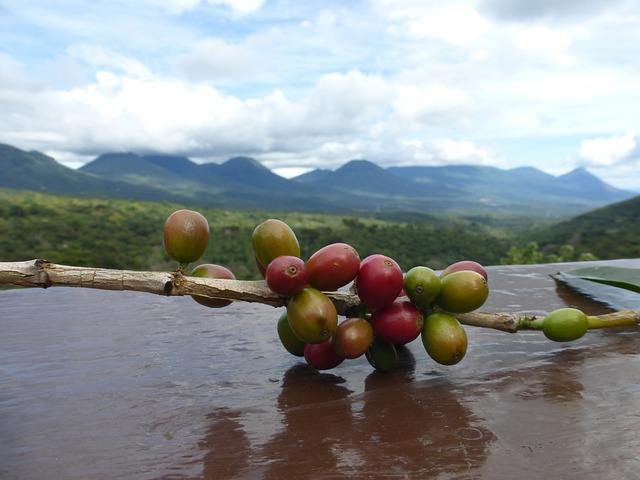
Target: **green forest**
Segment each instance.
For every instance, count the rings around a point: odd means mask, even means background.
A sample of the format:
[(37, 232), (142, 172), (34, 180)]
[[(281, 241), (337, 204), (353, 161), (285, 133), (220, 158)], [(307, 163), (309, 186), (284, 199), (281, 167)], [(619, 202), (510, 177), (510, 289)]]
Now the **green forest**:
[[(239, 279), (257, 278), (259, 274), (254, 263), (250, 239), (254, 227), (267, 218), (278, 218), (288, 223), (295, 231), (301, 245), (303, 259), (325, 245), (336, 242), (345, 242), (354, 246), (362, 258), (373, 253), (380, 253), (394, 257), (405, 271), (415, 265), (426, 265), (437, 270), (461, 259), (472, 259), (487, 265), (506, 263), (527, 263), (583, 259), (608, 258), (606, 242), (598, 244), (602, 252), (585, 250), (581, 245), (567, 245), (564, 238), (553, 237), (553, 245), (549, 248), (534, 242), (537, 237), (543, 239), (555, 227), (517, 217), (459, 217), (412, 214), (359, 216), (285, 212), (235, 211), (209, 208), (199, 210), (209, 221), (211, 232), (209, 247), (199, 263), (219, 263), (231, 268)], [(176, 267), (165, 254), (162, 243), (162, 229), (165, 220), (172, 211), (185, 207), (177, 204), (154, 202), (78, 198), (4, 189), (0, 189), (0, 261), (14, 261), (43, 258), (56, 263), (126, 269), (172, 270)], [(634, 252), (635, 238), (630, 238), (626, 251), (618, 245), (615, 253), (621, 257)]]

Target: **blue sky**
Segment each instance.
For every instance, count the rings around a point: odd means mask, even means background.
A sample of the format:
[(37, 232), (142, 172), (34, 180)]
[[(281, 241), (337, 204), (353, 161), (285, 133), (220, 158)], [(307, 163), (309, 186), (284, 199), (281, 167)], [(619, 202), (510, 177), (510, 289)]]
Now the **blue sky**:
[(44, 151), (70, 166), (77, 166), (108, 150), (184, 154), (198, 161), (221, 161), (233, 155), (252, 155), (281, 174), (289, 175), (315, 167), (334, 168), (352, 158), (367, 158), (384, 166), (466, 164), (492, 165), (507, 168), (530, 164), (557, 175), (582, 165), (617, 186), (640, 191), (640, 28), (640, 1), (492, 0), (434, 2), (413, 0), (329, 1), (200, 0), (52, 1), (0, 0), (0, 142)]

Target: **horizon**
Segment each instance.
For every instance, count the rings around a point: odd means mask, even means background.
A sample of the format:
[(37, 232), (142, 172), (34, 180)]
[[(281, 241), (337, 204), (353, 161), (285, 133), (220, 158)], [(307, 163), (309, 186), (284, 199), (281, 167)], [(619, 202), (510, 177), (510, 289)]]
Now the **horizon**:
[[(556, 177), (560, 177), (576, 171), (584, 170), (602, 180), (600, 176), (590, 171), (588, 167), (577, 166), (567, 171), (558, 173), (552, 173), (531, 165), (522, 165), (511, 167), (496, 167), (488, 165), (476, 165), (468, 163), (452, 163), (444, 165), (426, 165), (404, 164), (394, 164), (389, 167), (385, 167), (374, 161), (364, 158), (353, 158), (347, 159), (331, 168), (316, 167), (299, 169), (294, 167), (275, 169), (270, 168), (257, 158), (249, 156), (239, 155), (233, 155), (219, 162), (204, 162), (207, 163), (215, 163), (220, 165), (230, 160), (241, 157), (245, 157), (259, 162), (263, 166), (273, 173), (285, 179), (294, 179), (294, 178), (314, 170), (325, 170), (336, 171), (347, 164), (352, 162), (363, 161), (371, 163), (386, 170), (390, 168), (399, 167), (431, 167), (435, 168), (448, 167), (483, 167), (496, 168), (500, 170), (507, 171), (523, 168), (532, 168)], [(192, 158), (183, 155), (169, 154), (148, 151), (144, 153), (140, 153), (131, 151), (107, 151), (98, 155), (87, 162), (73, 166), (65, 163), (54, 157), (52, 157), (56, 162), (66, 167), (77, 170), (104, 155), (118, 154), (119, 155), (135, 155), (139, 157), (152, 156), (183, 157), (192, 162), (201, 165)], [(0, 142), (0, 146), (5, 145), (25, 151), (27, 151), (15, 146)], [(632, 192), (640, 193), (640, 190), (625, 189)]]
[(335, 1), (294, 3), (289, 0), (142, 0), (100, 3), (71, 0), (60, 2), (6, 0), (0, 10), (0, 110), (0, 141), (49, 154), (65, 165), (77, 167), (106, 151), (156, 151), (162, 154), (184, 155), (199, 162), (219, 162), (233, 154), (251, 156), (282, 176), (327, 166), (333, 169), (346, 158), (366, 158), (382, 166), (440, 166), (458, 164), (514, 168), (528, 165), (555, 176), (582, 166), (615, 187), (640, 191), (640, 82), (635, 44), (640, 43), (640, 2), (628, 0), (608, 2), (527, 2), (523, 0), (462, 0), (445, 4), (412, 0), (365, 0), (347, 3)]

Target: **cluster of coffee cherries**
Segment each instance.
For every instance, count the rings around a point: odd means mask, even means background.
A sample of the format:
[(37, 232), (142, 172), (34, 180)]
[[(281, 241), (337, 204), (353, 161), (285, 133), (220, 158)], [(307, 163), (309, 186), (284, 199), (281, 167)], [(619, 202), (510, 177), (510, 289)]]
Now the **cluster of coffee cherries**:
[[(345, 360), (365, 356), (374, 368), (383, 371), (393, 369), (398, 359), (396, 346), (408, 344), (419, 336), (430, 358), (443, 365), (452, 365), (461, 361), (467, 351), (467, 337), (464, 328), (452, 314), (470, 312), (481, 306), (488, 297), (487, 271), (474, 261), (461, 261), (449, 266), (439, 275), (427, 266), (415, 266), (404, 275), (396, 260), (381, 254), (370, 255), (361, 260), (355, 249), (346, 243), (329, 244), (316, 252), (305, 262), (301, 257), (299, 243), (293, 230), (281, 220), (269, 219), (256, 226), (251, 238), (256, 264), (271, 291), (286, 298), (286, 310), (277, 323), (277, 332), (283, 346), (291, 354), (302, 357), (315, 369), (324, 370), (336, 367)], [(172, 213), (165, 223), (164, 244), (168, 255), (183, 266), (200, 258), (206, 248), (209, 237), (209, 225), (201, 214), (186, 209)], [(335, 305), (324, 292), (333, 292), (350, 285), (359, 298), (360, 304), (346, 312), (346, 319), (339, 323)], [(195, 268), (190, 275), (201, 277), (235, 279), (233, 273), (225, 267), (213, 264), (204, 264)], [(210, 307), (228, 306), (229, 301), (195, 296), (195, 301)]]
[[(269, 289), (288, 298), (286, 313), (278, 321), (278, 333), (284, 347), (292, 354), (304, 357), (310, 365), (320, 370), (334, 368), (345, 360), (365, 356), (376, 370), (392, 369), (397, 361), (396, 346), (406, 344), (421, 336), (426, 351), (436, 362), (446, 365), (456, 364), (464, 357), (467, 347), (467, 338), (464, 328), (451, 313), (469, 312), (481, 306), (488, 297), (487, 272), (476, 262), (464, 261), (451, 265), (439, 275), (427, 266), (416, 266), (404, 275), (396, 260), (381, 254), (371, 255), (361, 260), (355, 249), (346, 243), (330, 244), (313, 253), (306, 262), (301, 259), (299, 244), (292, 229), (280, 220), (270, 219), (257, 226), (252, 235), (252, 242), (258, 266), (263, 272)], [(360, 301), (360, 306), (346, 312), (347, 319), (339, 323), (335, 306), (324, 292), (332, 292), (351, 284)]]

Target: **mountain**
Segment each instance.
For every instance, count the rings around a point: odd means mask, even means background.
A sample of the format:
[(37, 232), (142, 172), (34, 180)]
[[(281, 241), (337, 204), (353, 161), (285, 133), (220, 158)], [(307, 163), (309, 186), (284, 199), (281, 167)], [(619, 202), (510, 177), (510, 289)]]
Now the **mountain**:
[(151, 187), (138, 186), (125, 182), (102, 178), (93, 174), (78, 171), (65, 167), (51, 157), (36, 151), (27, 152), (6, 144), (0, 144), (0, 187), (85, 196), (110, 197), (149, 200), (163, 200), (184, 201), (183, 197)]
[[(440, 189), (431, 189), (409, 178), (404, 178), (367, 160), (358, 159), (349, 161), (335, 171), (325, 170), (319, 170), (308, 173), (292, 180), (307, 186), (325, 189), (328, 194), (346, 196), (345, 201), (355, 209), (372, 211), (431, 211), (445, 209), (455, 203), (456, 208), (465, 209), (474, 207), (461, 194), (459, 188)], [(453, 204), (452, 201), (457, 195), (458, 199)]]
[(274, 173), (255, 159), (247, 157), (233, 157), (222, 164), (218, 166), (218, 171), (222, 177), (229, 181), (240, 184), (248, 185), (256, 188), (269, 189), (291, 188), (292, 182)]
[(317, 182), (329, 177), (333, 172), (328, 169), (315, 169), (310, 171), (293, 178), (294, 180), (300, 183), (312, 183)]
[(396, 175), (433, 188), (464, 190), (467, 197), (488, 205), (535, 208), (550, 211), (559, 207), (569, 210), (578, 211), (629, 198), (634, 193), (614, 188), (584, 169), (577, 169), (565, 175), (555, 177), (532, 167), (522, 167), (506, 170), (485, 166), (454, 165), (438, 167), (392, 167), (388, 170)]
[(619, 200), (626, 197), (620, 195), (621, 191), (609, 185), (593, 174), (584, 168), (577, 168), (568, 173), (560, 176), (556, 179), (567, 189), (577, 194), (581, 194), (588, 191), (590, 196), (607, 201), (614, 199)]
[(255, 159), (248, 157), (234, 157), (221, 164), (207, 163), (199, 165), (185, 157), (158, 155), (139, 155), (132, 153), (106, 153), (80, 168), (82, 172), (89, 173), (113, 180), (123, 181), (142, 186), (154, 186), (185, 198), (191, 203), (214, 205), (225, 207), (289, 209), (294, 205), (301, 210), (316, 210), (327, 211), (340, 210), (339, 198), (323, 199), (323, 192), (315, 186), (304, 186), (275, 174)]
[(574, 246), (577, 253), (591, 252), (601, 259), (624, 258), (636, 258), (640, 257), (640, 195), (631, 199), (594, 210), (535, 233), (533, 237), (544, 248), (552, 249), (561, 245), (570, 244)]
[(424, 195), (420, 186), (397, 176), (369, 161), (368, 160), (351, 160), (336, 170), (325, 177), (321, 182), (331, 185), (332, 187), (351, 192), (357, 192), (377, 196), (399, 196), (410, 197), (414, 196), (419, 197)]
[(28, 152), (6, 145), (0, 145), (0, 186), (56, 193), (139, 199), (167, 200), (196, 205), (214, 205), (223, 208), (237, 208), (339, 212), (465, 212), (520, 213), (557, 216), (575, 214), (632, 196), (631, 192), (615, 189), (584, 169), (578, 169), (557, 178), (531, 167), (504, 170), (493, 167), (461, 165), (438, 167), (394, 167), (386, 169), (364, 159), (352, 160), (335, 170), (315, 170), (293, 179), (285, 179), (275, 174), (255, 159), (248, 157), (234, 157), (221, 164), (210, 163), (198, 164), (185, 157), (168, 155), (140, 155), (132, 152), (104, 153), (78, 170), (71, 170), (40, 152)]
[(388, 171), (399, 177), (403, 178), (421, 186), (424, 191), (431, 191), (453, 193), (459, 199), (472, 200), (477, 203), (495, 206), (500, 204), (495, 197), (496, 185), (503, 183), (504, 171), (493, 167), (488, 167), (464, 165), (455, 165), (443, 167), (423, 167), (419, 166), (399, 167), (390, 167)]
[(187, 177), (194, 176), (197, 170), (197, 165), (186, 157), (181, 156), (163, 155), (148, 155), (142, 158), (148, 162), (162, 168), (175, 174)]
[(131, 153), (108, 153), (100, 156), (80, 168), (80, 171), (93, 173), (108, 178), (124, 180), (134, 183), (146, 183), (171, 185), (175, 188), (180, 185), (191, 187), (249, 186), (261, 188), (282, 188), (288, 185), (289, 181), (275, 174), (254, 159), (247, 157), (234, 157), (221, 164), (210, 163), (199, 165), (184, 157), (156, 155), (142, 156)]
[(89, 173), (106, 178), (144, 184), (150, 183), (155, 184), (165, 182), (170, 182), (176, 175), (167, 169), (133, 153), (109, 153), (100, 156), (79, 169), (80, 172)]
[(165, 156), (159, 155), (141, 156), (134, 153), (106, 153), (81, 167), (78, 171), (95, 175), (113, 180), (128, 182), (132, 184), (150, 186), (191, 196), (193, 189), (197, 189), (202, 178), (198, 173), (197, 165), (185, 157)]

